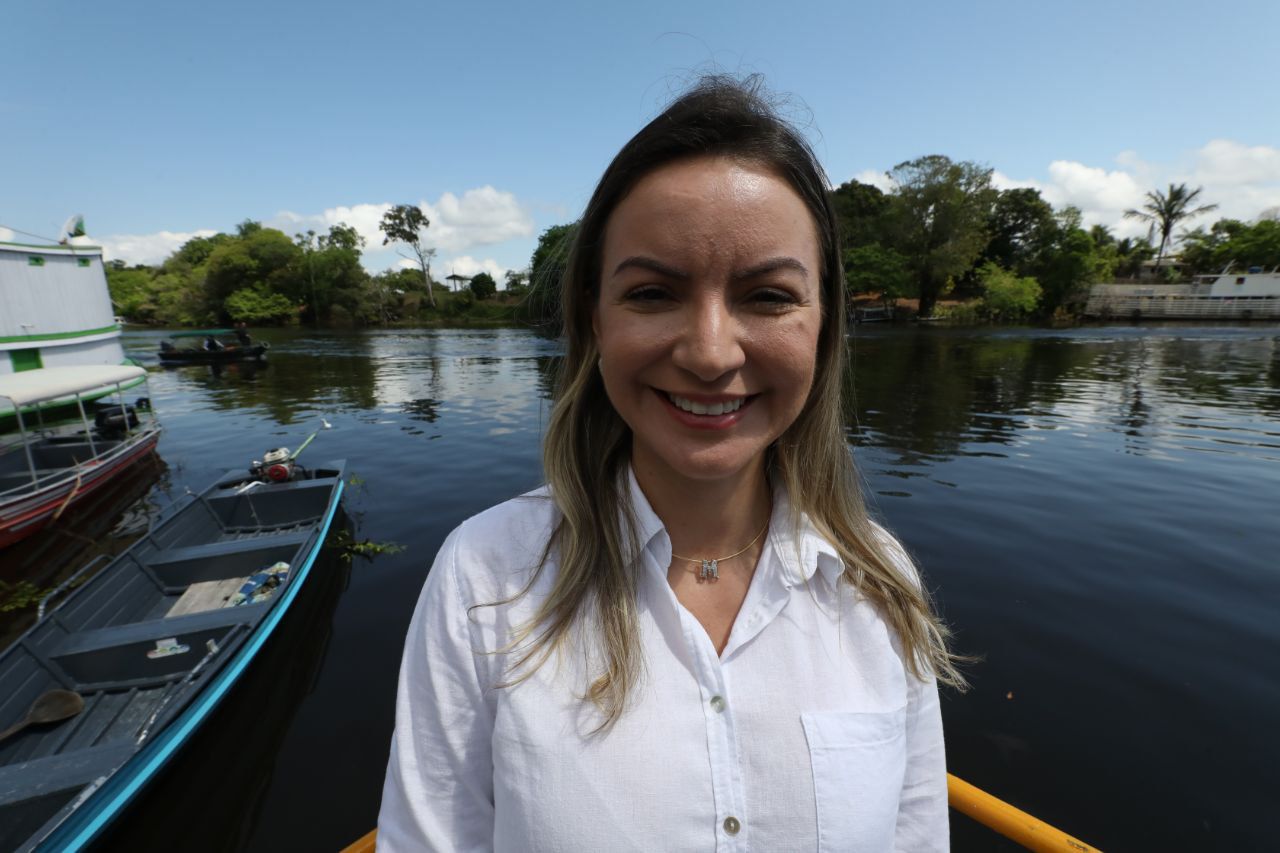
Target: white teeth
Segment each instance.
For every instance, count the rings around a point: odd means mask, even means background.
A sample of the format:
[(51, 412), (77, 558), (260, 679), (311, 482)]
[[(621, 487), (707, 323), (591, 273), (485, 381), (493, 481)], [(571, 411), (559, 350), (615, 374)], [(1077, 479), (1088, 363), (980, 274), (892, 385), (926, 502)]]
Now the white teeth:
[(737, 411), (745, 401), (745, 397), (722, 403), (702, 404), (671, 394), (667, 394), (673, 404), (684, 411), (699, 415), (719, 415)]

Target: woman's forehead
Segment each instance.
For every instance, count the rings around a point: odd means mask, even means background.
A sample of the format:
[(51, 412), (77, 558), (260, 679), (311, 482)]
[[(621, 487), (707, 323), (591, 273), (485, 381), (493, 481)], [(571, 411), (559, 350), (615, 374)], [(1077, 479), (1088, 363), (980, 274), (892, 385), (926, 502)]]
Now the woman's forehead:
[(777, 255), (798, 256), (803, 265), (817, 273), (820, 252), (816, 226), (808, 207), (787, 181), (766, 166), (722, 157), (698, 157), (665, 165), (643, 176), (610, 214), (605, 227), (603, 275), (610, 275), (618, 254), (650, 253), (675, 262), (700, 263), (750, 263), (752, 259)]

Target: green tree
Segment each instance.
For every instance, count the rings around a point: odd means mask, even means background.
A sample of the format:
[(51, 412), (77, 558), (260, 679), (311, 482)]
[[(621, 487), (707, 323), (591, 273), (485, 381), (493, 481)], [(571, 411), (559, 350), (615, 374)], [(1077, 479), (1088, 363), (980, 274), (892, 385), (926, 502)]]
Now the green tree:
[(891, 203), (890, 198), (876, 186), (854, 180), (842, 184), (831, 192), (831, 203), (839, 223), (843, 247), (852, 248), (885, 242), (888, 237), (886, 230), (886, 214)]
[(435, 248), (428, 248), (422, 244), (423, 233), (431, 222), (417, 205), (400, 204), (394, 206), (385, 213), (379, 226), (384, 235), (383, 246), (396, 242), (403, 243), (410, 248), (421, 269), (427, 294), (431, 305), (435, 307), (435, 302), (430, 271), (430, 263), (436, 252)]
[(1189, 189), (1185, 183), (1177, 185), (1170, 183), (1166, 194), (1157, 190), (1146, 193), (1146, 200), (1141, 209), (1130, 209), (1124, 212), (1125, 217), (1147, 222), (1156, 228), (1161, 236), (1156, 255), (1156, 265), (1157, 271), (1167, 248), (1172, 248), (1171, 240), (1174, 228), (1182, 222), (1199, 215), (1217, 209), (1217, 205), (1213, 204), (1191, 207), (1204, 188)]
[(203, 267), (204, 277), (203, 291), (209, 313), (215, 317), (224, 316), (226, 299), (235, 291), (260, 285), (275, 293), (289, 293), (298, 289), (298, 272), (301, 267), (302, 250), (281, 231), (246, 221), (238, 227), (241, 236), (222, 242), (212, 251)]
[(1115, 243), (1115, 271), (1118, 276), (1128, 278), (1138, 278), (1143, 263), (1155, 256), (1155, 249), (1149, 242), (1141, 238), (1123, 238)]
[(851, 294), (878, 291), (886, 305), (909, 291), (911, 283), (911, 275), (906, 258), (895, 250), (876, 243), (847, 249), (844, 254), (844, 265), (847, 291)]
[(978, 269), (978, 275), (983, 291), (983, 307), (986, 314), (994, 319), (1006, 320), (1022, 318), (1035, 310), (1041, 296), (1041, 287), (1034, 277), (1021, 277), (991, 262), (987, 262)]
[(152, 322), (155, 318), (155, 309), (153, 287), (153, 280), (156, 272), (153, 268), (139, 265), (128, 269), (123, 262), (114, 260), (106, 265), (106, 274), (111, 301), (117, 314), (136, 322)]
[(529, 272), (513, 270), (508, 270), (505, 275), (506, 292), (512, 296), (521, 296), (526, 292), (529, 279)]
[(530, 264), (530, 290), (526, 304), (529, 315), (534, 322), (555, 325), (559, 312), (561, 282), (567, 268), (569, 250), (578, 226), (578, 222), (549, 227), (541, 234)]
[(1016, 188), (999, 192), (987, 221), (989, 241), (978, 264), (992, 262), (1003, 268), (1026, 276), (1042, 252), (1054, 239), (1058, 230), (1052, 206), (1042, 198), (1038, 190), (1031, 188)]
[(313, 231), (295, 235), (295, 244), (301, 247), (303, 253), (289, 294), (295, 301), (306, 302), (313, 320), (318, 326), (322, 319), (329, 322), (334, 305), (340, 306), (345, 320), (358, 315), (368, 276), (361, 264), (361, 249), (365, 243), (364, 238), (352, 227), (340, 222), (331, 227), (327, 235), (318, 235)]
[(294, 315), (294, 304), (286, 297), (269, 289), (265, 284), (259, 283), (249, 287), (240, 289), (228, 296), (225, 302), (225, 312), (233, 321), (257, 324), (284, 322)]
[(1032, 272), (1041, 289), (1040, 309), (1045, 315), (1052, 314), (1058, 308), (1080, 300), (1085, 296), (1085, 287), (1111, 277), (1115, 262), (1113, 254), (1105, 249), (1099, 249), (1090, 233), (1082, 227), (1082, 214), (1078, 208), (1068, 206), (1054, 214), (1053, 227), (1035, 260), (1030, 266), (1017, 272)]
[(1252, 224), (1232, 219), (1225, 219), (1215, 222), (1208, 232), (1199, 228), (1184, 237), (1183, 259), (1193, 271), (1200, 273), (1220, 273), (1230, 265), (1242, 268), (1259, 267), (1272, 269), (1280, 267), (1280, 222), (1273, 219), (1262, 219)]
[(489, 299), (496, 295), (497, 289), (496, 281), (486, 272), (482, 271), (473, 277), (469, 284), (470, 290), (477, 300), (484, 300)]
[(896, 186), (890, 211), (895, 233), (894, 246), (907, 260), (919, 299), (919, 316), (930, 317), (939, 296), (950, 280), (969, 271), (988, 243), (987, 223), (995, 196), (991, 183), (991, 170), (970, 162), (954, 162), (942, 155), (931, 155), (898, 164), (889, 174)]

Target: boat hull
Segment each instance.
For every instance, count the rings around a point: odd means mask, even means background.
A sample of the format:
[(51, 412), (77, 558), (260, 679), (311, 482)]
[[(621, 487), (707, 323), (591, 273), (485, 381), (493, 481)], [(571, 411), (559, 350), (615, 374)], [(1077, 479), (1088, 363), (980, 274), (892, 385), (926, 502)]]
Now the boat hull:
[(139, 435), (135, 441), (106, 457), (95, 459), (44, 486), (27, 493), (0, 499), (0, 549), (7, 547), (41, 530), (68, 508), (75, 505), (112, 479), (117, 474), (143, 459), (156, 449), (160, 430), (156, 428)]
[(247, 347), (230, 347), (220, 350), (209, 350), (181, 348), (160, 351), (159, 358), (162, 364), (183, 364), (224, 363), (240, 361), (250, 361), (265, 360), (267, 348), (263, 343)]
[[(13, 664), (50, 668), (88, 699), (82, 728), (69, 730), (63, 740), (92, 743), (67, 755), (43, 748), (40, 737), (58, 738), (58, 731), (37, 734), (21, 760), (0, 767), (0, 823), (25, 816), (22, 809), (33, 809), (40, 824), (16, 849), (80, 850), (99, 836), (193, 735), (242, 675), (284, 617), (310, 574), (342, 499), (345, 465), (339, 462), (316, 470), (300, 481), (242, 489), (249, 477), (233, 472), (166, 517), (0, 657), (0, 688), (28, 677)], [(183, 603), (200, 585), (272, 560), (286, 561), (288, 576), (266, 600), (183, 610)], [(27, 697), (0, 700), (0, 710), (10, 717), (31, 698)], [(104, 717), (109, 709), (111, 721), (87, 736), (83, 730)], [(150, 690), (149, 704), (139, 706), (133, 698)], [(131, 607), (129, 618), (110, 615)]]

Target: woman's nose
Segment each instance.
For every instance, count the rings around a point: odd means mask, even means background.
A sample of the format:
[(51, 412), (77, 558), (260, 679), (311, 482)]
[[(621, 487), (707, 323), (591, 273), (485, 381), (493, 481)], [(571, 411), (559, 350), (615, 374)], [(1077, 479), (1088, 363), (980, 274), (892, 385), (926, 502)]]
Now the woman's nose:
[(693, 374), (702, 382), (712, 382), (730, 372), (742, 367), (745, 362), (745, 354), (740, 337), (739, 325), (726, 305), (719, 299), (705, 299), (688, 305), (680, 333), (673, 352), (673, 361), (679, 367)]

